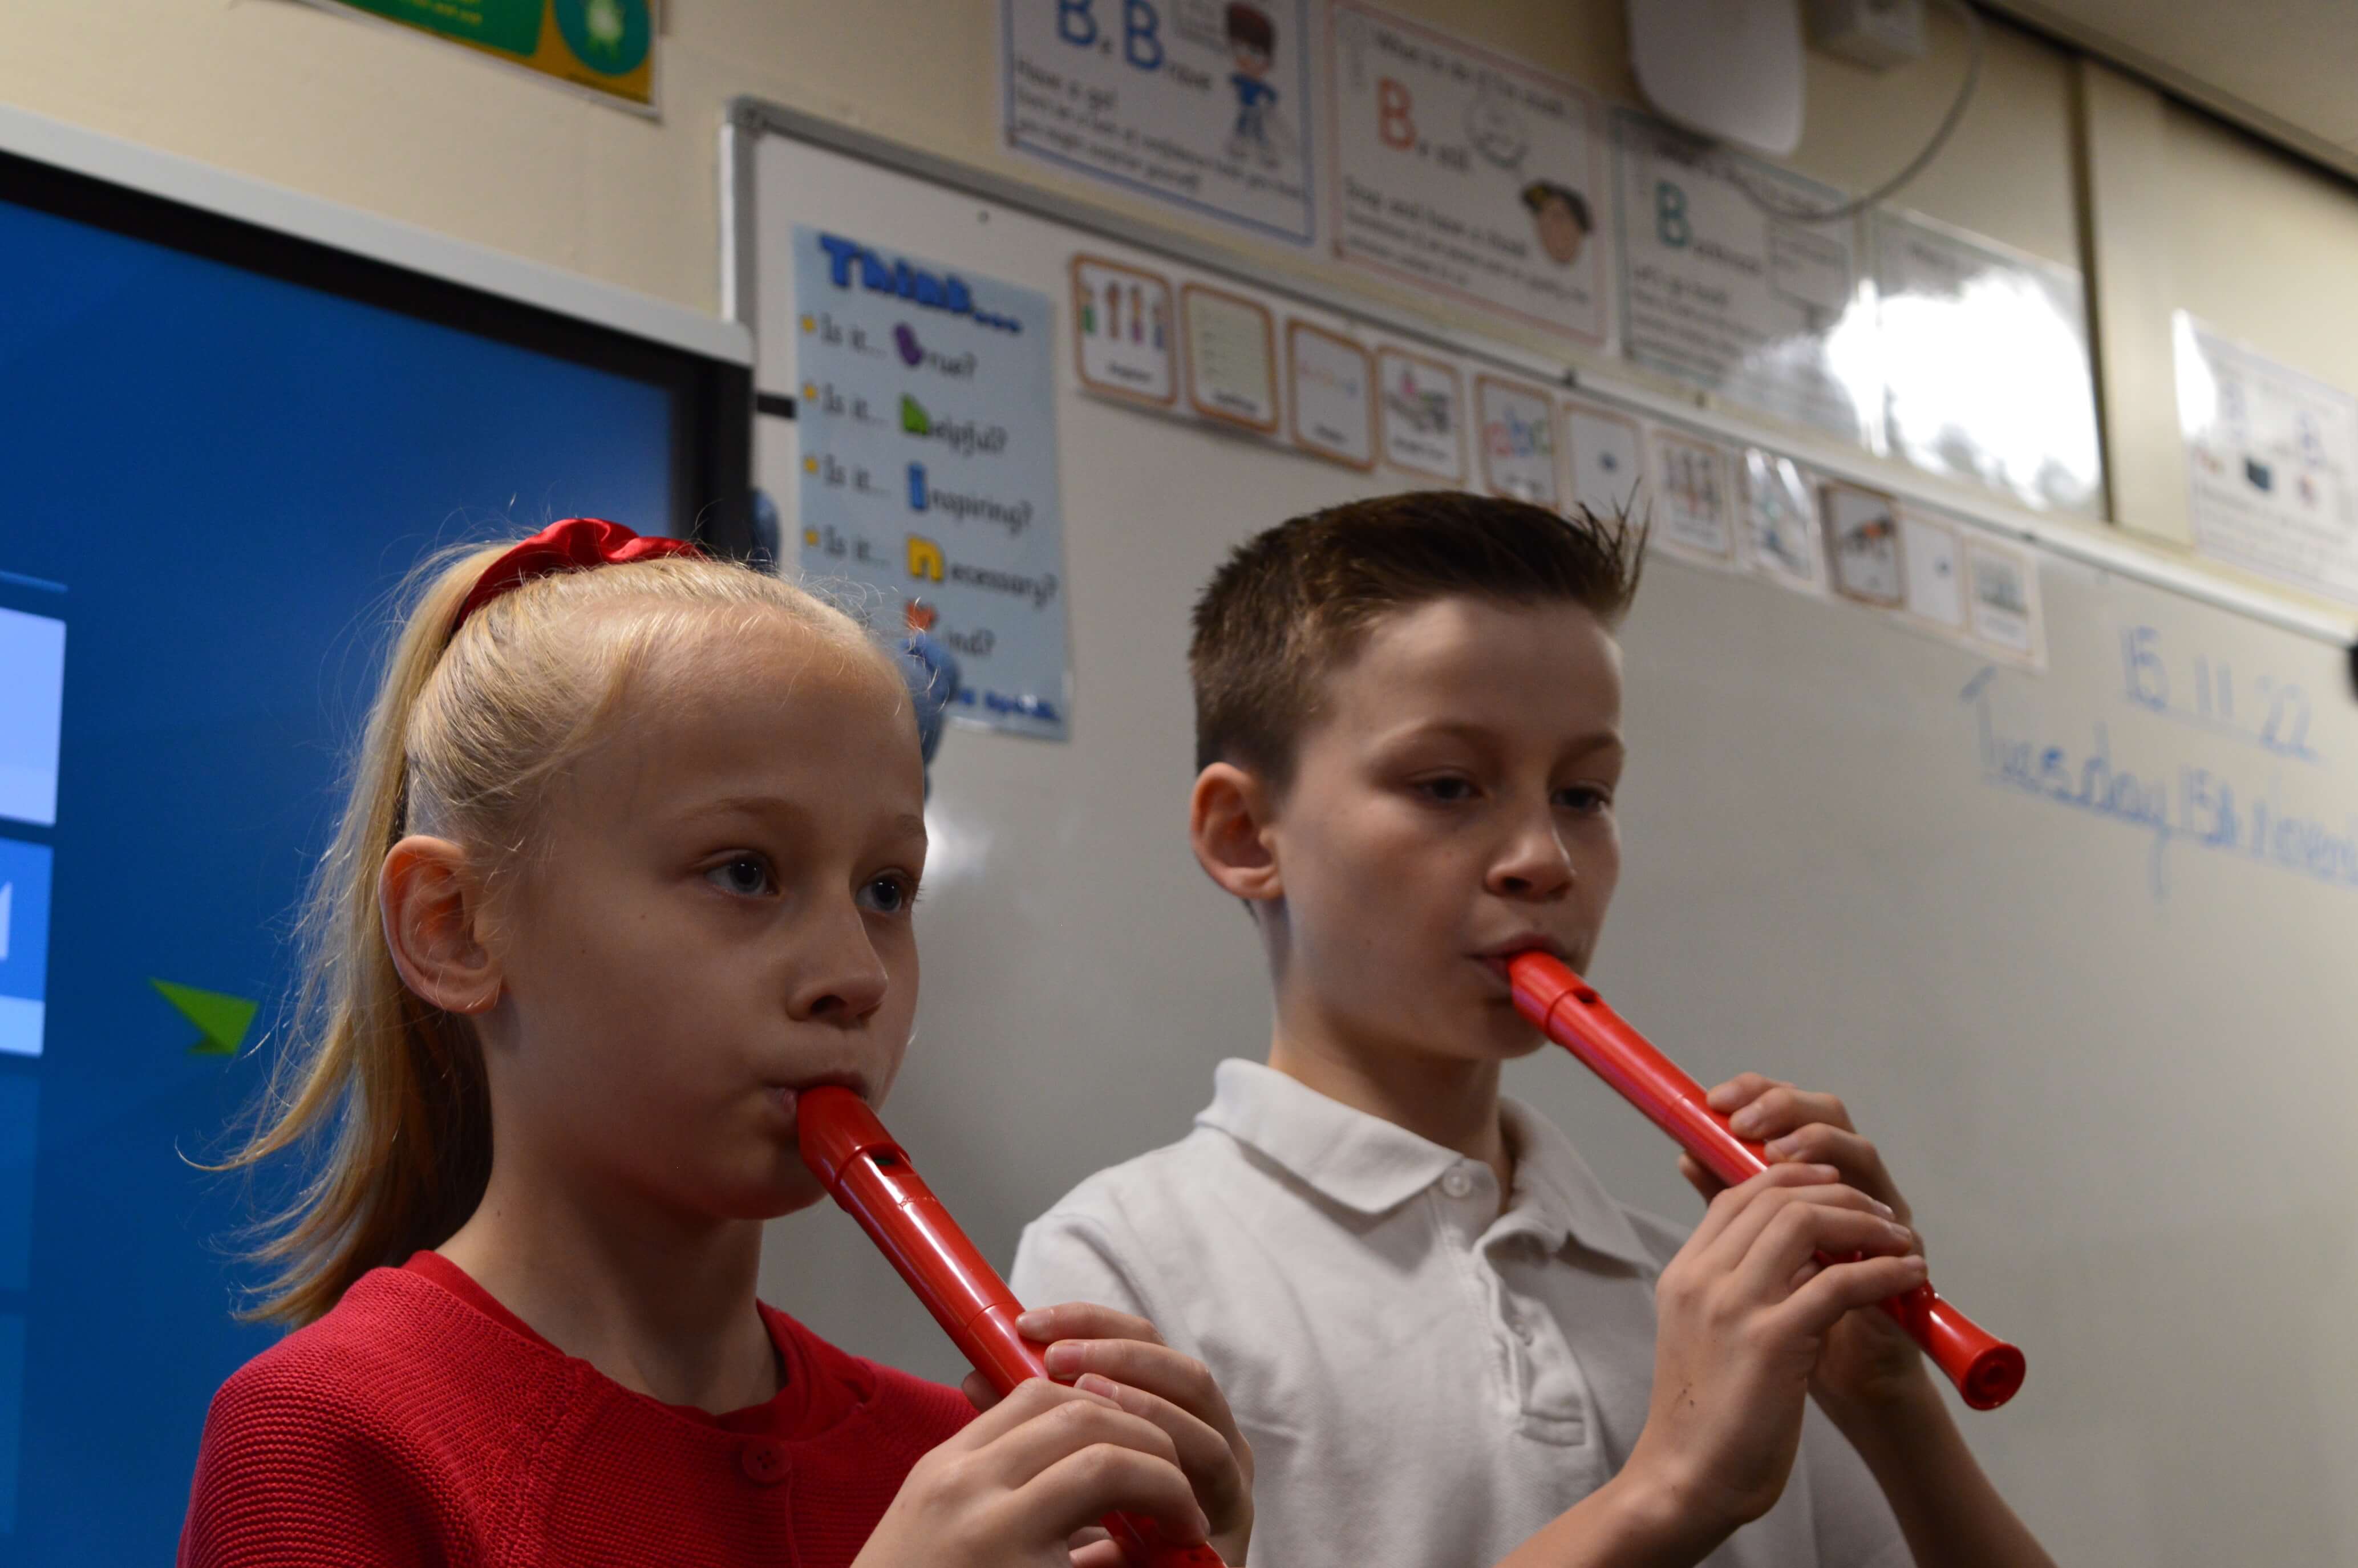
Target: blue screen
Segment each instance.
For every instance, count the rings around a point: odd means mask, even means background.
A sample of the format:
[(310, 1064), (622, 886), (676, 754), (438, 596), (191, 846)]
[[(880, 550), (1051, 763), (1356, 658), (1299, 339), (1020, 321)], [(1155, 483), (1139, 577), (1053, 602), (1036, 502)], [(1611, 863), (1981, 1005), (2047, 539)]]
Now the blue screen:
[(231, 1315), (256, 1273), (236, 1258), (237, 1231), (269, 1191), (194, 1168), (226, 1152), (268, 1065), (265, 1041), (292, 978), (287, 939), (308, 863), (329, 838), (341, 750), (362, 715), (391, 589), (435, 546), (581, 512), (673, 532), (673, 390), (28, 208), (0, 204), (0, 1564), (151, 1565), (172, 1560), (208, 1400), (223, 1379), (276, 1336)]

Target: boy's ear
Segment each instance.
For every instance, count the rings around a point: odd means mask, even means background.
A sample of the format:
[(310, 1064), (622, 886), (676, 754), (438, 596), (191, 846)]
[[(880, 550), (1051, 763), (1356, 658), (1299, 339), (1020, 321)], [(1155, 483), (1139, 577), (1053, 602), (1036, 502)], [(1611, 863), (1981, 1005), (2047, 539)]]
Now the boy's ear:
[(496, 1003), (503, 989), (499, 963), (482, 939), (482, 888), (463, 848), (450, 840), (412, 834), (399, 840), (387, 853), (380, 876), (381, 920), (391, 956), (406, 987), (429, 1004), (453, 1013), (481, 1013)]
[(1200, 866), (1225, 892), (1249, 902), (1271, 902), (1282, 896), (1282, 876), (1266, 836), (1272, 816), (1268, 790), (1259, 774), (1222, 761), (1206, 765), (1196, 780), (1190, 796), (1190, 838)]

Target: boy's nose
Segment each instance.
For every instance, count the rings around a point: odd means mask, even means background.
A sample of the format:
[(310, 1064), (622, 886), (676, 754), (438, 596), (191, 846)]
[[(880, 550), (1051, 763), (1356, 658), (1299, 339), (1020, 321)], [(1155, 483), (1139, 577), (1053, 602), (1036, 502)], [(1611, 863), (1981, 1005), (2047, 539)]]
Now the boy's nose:
[(1571, 859), (1561, 838), (1552, 828), (1522, 834), (1494, 864), (1487, 880), (1492, 893), (1509, 898), (1551, 902), (1567, 895), (1576, 880)]

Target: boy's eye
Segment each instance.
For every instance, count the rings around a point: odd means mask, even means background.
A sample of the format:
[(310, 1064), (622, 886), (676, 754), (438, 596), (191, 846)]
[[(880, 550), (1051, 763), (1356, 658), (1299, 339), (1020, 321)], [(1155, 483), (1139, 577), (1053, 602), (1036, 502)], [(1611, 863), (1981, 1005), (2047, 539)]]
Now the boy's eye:
[(746, 897), (762, 896), (776, 890), (767, 860), (759, 855), (743, 854), (712, 868), (705, 873), (708, 881), (725, 892)]
[(1609, 793), (1598, 787), (1588, 785), (1578, 785), (1557, 792), (1559, 804), (1582, 815), (1592, 815), (1608, 808), (1611, 803)]
[(916, 887), (914, 880), (902, 873), (895, 872), (879, 876), (869, 881), (861, 889), (860, 901), (864, 907), (874, 913), (890, 915), (903, 913), (916, 901)]
[(1420, 795), (1437, 804), (1453, 804), (1470, 799), (1475, 792), (1471, 781), (1458, 776), (1441, 776), (1417, 781), (1413, 787)]

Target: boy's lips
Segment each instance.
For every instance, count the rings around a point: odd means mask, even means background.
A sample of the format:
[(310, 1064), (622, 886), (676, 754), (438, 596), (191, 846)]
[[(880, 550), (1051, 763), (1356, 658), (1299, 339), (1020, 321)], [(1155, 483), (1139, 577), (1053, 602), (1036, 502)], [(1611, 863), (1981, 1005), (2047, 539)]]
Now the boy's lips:
[(1570, 951), (1563, 942), (1551, 935), (1530, 933), (1482, 948), (1474, 956), (1502, 980), (1509, 979), (1509, 960), (1523, 953), (1534, 951), (1546, 953), (1569, 966), (1573, 963)]

